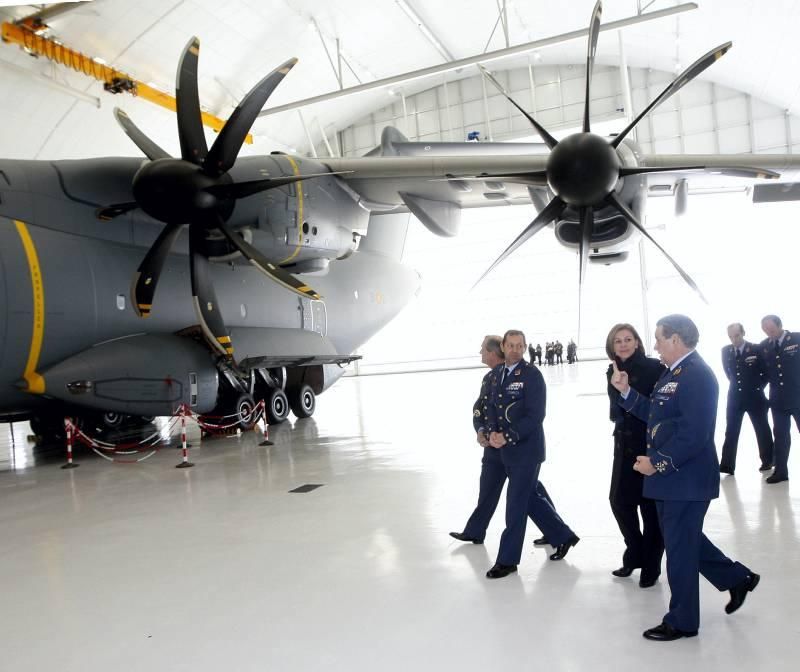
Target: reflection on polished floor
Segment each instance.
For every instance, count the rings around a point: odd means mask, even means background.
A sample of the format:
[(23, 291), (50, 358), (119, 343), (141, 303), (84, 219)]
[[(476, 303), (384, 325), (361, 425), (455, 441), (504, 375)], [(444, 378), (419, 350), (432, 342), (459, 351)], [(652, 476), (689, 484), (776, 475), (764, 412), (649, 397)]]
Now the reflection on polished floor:
[[(470, 370), (344, 379), (319, 398), (316, 417), (272, 428), (273, 447), (259, 447), (260, 434), (207, 440), (191, 451), (192, 469), (174, 469), (181, 455), (172, 447), (139, 464), (113, 465), (85, 451), (77, 452), (78, 469), (61, 471), (61, 453), (33, 451), (26, 442), (27, 425), (3, 426), (0, 447), (0, 533), (2, 537), (0, 647), (4, 670), (23, 671), (167, 670), (171, 671), (440, 670), (528, 669), (544, 665), (551, 670), (796, 670), (796, 638), (800, 630), (800, 541), (795, 521), (800, 509), (793, 482), (764, 485), (751, 426), (743, 425), (736, 477), (726, 477), (706, 519), (706, 532), (725, 552), (762, 574), (762, 582), (738, 613), (727, 617), (722, 610), (728, 598), (703, 581), (700, 637), (669, 643), (646, 642), (640, 632), (659, 623), (669, 597), (664, 578), (653, 588), (641, 590), (635, 578), (615, 579), (609, 572), (620, 565), (622, 542), (607, 502), (612, 449), (602, 361), (543, 368), (548, 384), (548, 457), (541, 474), (562, 515), (582, 539), (561, 563), (547, 560), (548, 549), (530, 545), (538, 530), (529, 526), (520, 574), (492, 582), (483, 576), (493, 562), (503, 524), (497, 513), (484, 546), (458, 543), (447, 532), (461, 529), (476, 500), (480, 453), (471, 429), (471, 407), (483, 371)], [(797, 434), (789, 472), (800, 481)], [(307, 494), (288, 493), (303, 484), (323, 484)], [(718, 425), (718, 447), (724, 432), (724, 412)]]

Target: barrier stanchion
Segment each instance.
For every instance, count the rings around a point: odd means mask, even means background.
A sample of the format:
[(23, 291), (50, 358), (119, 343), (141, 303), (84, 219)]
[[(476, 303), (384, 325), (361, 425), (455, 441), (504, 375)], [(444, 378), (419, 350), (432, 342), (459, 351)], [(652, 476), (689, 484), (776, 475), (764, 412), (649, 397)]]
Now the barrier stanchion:
[(261, 420), (262, 420), (264, 429), (263, 430), (264, 440), (258, 445), (263, 446), (270, 446), (275, 445), (273, 441), (269, 440), (269, 434), (267, 417), (265, 405), (262, 407), (262, 411)]
[(71, 418), (65, 418), (66, 441), (67, 445), (67, 463), (61, 466), (61, 469), (71, 469), (76, 468), (80, 465), (73, 462), (73, 427)]
[(182, 462), (175, 466), (178, 468), (189, 468), (194, 466), (194, 464), (188, 461), (188, 455), (186, 435), (186, 419), (187, 409), (185, 403), (181, 408), (181, 431), (182, 453)]

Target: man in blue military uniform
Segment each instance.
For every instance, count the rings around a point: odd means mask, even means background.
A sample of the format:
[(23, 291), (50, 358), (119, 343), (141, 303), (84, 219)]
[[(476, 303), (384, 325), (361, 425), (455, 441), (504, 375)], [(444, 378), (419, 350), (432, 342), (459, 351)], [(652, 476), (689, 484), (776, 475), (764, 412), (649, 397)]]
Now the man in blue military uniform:
[(768, 337), (759, 345), (766, 364), (769, 383), (769, 403), (772, 412), (774, 436), (774, 473), (765, 481), (770, 484), (780, 483), (788, 480), (788, 460), (791, 441), (790, 433), (792, 416), (800, 432), (800, 334), (783, 330), (781, 319), (776, 315), (767, 315), (762, 320), (762, 329)]
[(642, 494), (655, 500), (664, 539), (667, 559), (667, 572), (671, 593), (669, 609), (661, 624), (645, 631), (642, 635), (649, 640), (668, 641), (697, 635), (699, 624), (699, 573), (721, 591), (729, 590), (731, 598), (724, 610), (730, 615), (741, 607), (748, 593), (757, 587), (760, 577), (743, 565), (728, 558), (703, 534), (703, 522), (711, 500), (719, 495), (719, 468), (714, 441), (718, 388), (713, 372), (694, 349), (699, 339), (697, 327), (687, 316), (670, 314), (657, 322), (655, 349), (668, 369), (659, 380), (649, 398), (629, 386), (627, 372), (618, 370), (614, 362), (611, 383), (621, 394), (620, 405), (647, 422), (648, 440), (646, 456), (638, 456), (634, 469), (647, 476)]
[(767, 471), (773, 467), (773, 441), (768, 421), (768, 404), (764, 392), (767, 382), (766, 368), (761, 347), (748, 342), (744, 338), (745, 330), (739, 322), (729, 325), (727, 332), (732, 345), (722, 347), (722, 357), (723, 369), (729, 382), (726, 412), (726, 430), (719, 472), (734, 475), (736, 464), (737, 446), (744, 414), (748, 413), (755, 432), (761, 461), (760, 471)]
[[(493, 371), (489, 371), (483, 378), (479, 396), (473, 407), (473, 425), (478, 443), (484, 448), (479, 485), (478, 503), (468, 520), (462, 532), (449, 532), (450, 536), (458, 540), (478, 544), (483, 543), (488, 526), (499, 502), (503, 487), (506, 481), (506, 470), (501, 458), (501, 450), (489, 446), (487, 409), (489, 401)], [(551, 560), (561, 560), (568, 550), (559, 555), (558, 546), (575, 535), (555, 512), (555, 507), (543, 483), (538, 480), (532, 496), (528, 514), (535, 524), (539, 525), (546, 535), (536, 541), (537, 545), (552, 543), (556, 546), (556, 552), (551, 555)], [(482, 363), (493, 369), (505, 363), (501, 336), (487, 335), (482, 342), (480, 353)], [(546, 537), (547, 530), (551, 534), (553, 542)], [(539, 504), (538, 498), (544, 499), (546, 504)], [(548, 515), (550, 509), (554, 515)]]
[(517, 330), (510, 330), (504, 335), (502, 345), (506, 363), (493, 369), (490, 381), (490, 392), (486, 412), (490, 446), (499, 450), (508, 482), (506, 497), (506, 527), (502, 535), (496, 563), (487, 573), (487, 577), (493, 579), (504, 577), (517, 570), (523, 546), (527, 514), (539, 526), (547, 540), (556, 547), (556, 552), (550, 556), (550, 560), (560, 560), (580, 540), (563, 522), (545, 497), (537, 495), (536, 490), (541, 463), (545, 460), (545, 441), (543, 423), (546, 411), (546, 386), (540, 371), (523, 360), (526, 344), (524, 333)]

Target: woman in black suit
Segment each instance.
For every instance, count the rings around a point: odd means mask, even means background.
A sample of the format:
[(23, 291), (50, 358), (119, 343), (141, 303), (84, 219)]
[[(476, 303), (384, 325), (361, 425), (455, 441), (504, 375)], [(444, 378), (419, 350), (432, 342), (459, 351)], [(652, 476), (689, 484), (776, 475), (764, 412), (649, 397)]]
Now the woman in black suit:
[[(609, 384), (610, 418), (614, 425), (614, 457), (610, 493), (611, 508), (621, 531), (626, 545), (621, 567), (611, 573), (618, 577), (629, 577), (636, 568), (641, 568), (639, 585), (644, 588), (653, 586), (659, 577), (664, 546), (654, 501), (643, 497), (642, 492), (644, 475), (632, 469), (638, 455), (646, 455), (647, 432), (646, 423), (625, 411), (618, 403), (619, 392)], [(616, 324), (609, 333), (606, 342), (606, 351), (609, 358), (617, 363), (619, 370), (627, 372), (630, 384), (638, 392), (649, 396), (665, 368), (657, 359), (646, 357), (640, 337), (634, 327), (629, 324)], [(607, 381), (611, 380), (612, 366), (608, 366)]]

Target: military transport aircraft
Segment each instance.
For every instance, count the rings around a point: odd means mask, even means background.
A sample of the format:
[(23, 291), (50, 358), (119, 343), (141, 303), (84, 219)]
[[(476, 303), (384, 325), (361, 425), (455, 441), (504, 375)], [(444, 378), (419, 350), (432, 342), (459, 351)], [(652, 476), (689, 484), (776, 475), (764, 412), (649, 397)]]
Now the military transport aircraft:
[[(316, 396), (340, 377), (353, 352), (394, 317), (418, 290), (419, 276), (398, 261), (391, 213), (411, 213), (437, 235), (456, 235), (461, 208), (533, 201), (539, 213), (491, 268), (552, 222), (559, 242), (578, 251), (581, 284), (588, 261), (608, 263), (624, 259), (626, 246), (639, 234), (655, 242), (641, 224), (649, 174), (666, 173), (681, 179), (696, 173), (719, 173), (753, 179), (792, 176), (800, 167), (800, 157), (781, 155), (644, 155), (628, 135), (638, 121), (722, 56), (731, 43), (713, 49), (680, 75), (621, 132), (609, 140), (590, 132), (589, 94), (601, 12), (599, 1), (592, 14), (587, 61), (586, 100), (582, 131), (558, 141), (509, 97), (542, 137), (544, 144), (409, 143), (396, 129), (386, 128), (379, 146), (363, 158), (313, 159), (279, 153), (236, 159), (243, 142), (266, 99), (296, 62), (290, 59), (258, 83), (239, 104), (209, 149), (201, 127), (197, 82), (199, 40), (189, 40), (178, 66), (176, 100), (181, 158), (172, 158), (119, 110), (116, 120), (148, 159), (106, 158), (65, 161), (0, 160), (0, 420), (27, 418), (38, 435), (58, 435), (64, 414), (113, 427), (124, 418), (171, 414), (181, 402), (205, 414), (236, 414), (244, 426), (255, 401), (265, 399), (270, 422), (281, 422), (291, 409), (299, 418), (313, 414)], [(667, 257), (690, 285), (697, 287), (672, 258)]]

